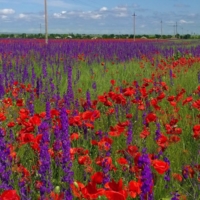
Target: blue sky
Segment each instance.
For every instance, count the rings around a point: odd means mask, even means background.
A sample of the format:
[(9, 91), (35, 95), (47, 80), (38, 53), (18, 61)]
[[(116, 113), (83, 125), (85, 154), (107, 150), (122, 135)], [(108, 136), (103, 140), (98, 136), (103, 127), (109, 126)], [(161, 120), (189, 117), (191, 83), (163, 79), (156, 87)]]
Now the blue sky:
[[(132, 15), (135, 11), (136, 16), (135, 20), (136, 24), (135, 26), (136, 34), (161, 34), (161, 19), (162, 23), (163, 34), (174, 34), (174, 26), (177, 21), (177, 32), (180, 34), (200, 34), (200, 0), (131, 0), (47, 0), (48, 10), (48, 28), (50, 33), (81, 33), (86, 34), (90, 33), (95, 34), (108, 34), (112, 33), (117, 34), (133, 34), (133, 19)], [(0, 0), (0, 32), (39, 33), (41, 28), (41, 32), (44, 33), (44, 0), (16, 0), (12, 1), (8, 0)]]

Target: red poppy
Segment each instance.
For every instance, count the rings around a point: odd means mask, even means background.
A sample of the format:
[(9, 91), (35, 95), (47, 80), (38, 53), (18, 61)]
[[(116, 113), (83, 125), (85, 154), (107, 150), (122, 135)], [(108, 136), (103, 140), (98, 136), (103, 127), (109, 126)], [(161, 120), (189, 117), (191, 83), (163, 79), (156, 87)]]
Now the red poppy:
[(53, 200), (63, 200), (64, 198), (64, 193), (63, 192), (59, 194), (55, 193), (56, 192), (52, 192), (51, 191), (50, 196), (52, 199)]
[(192, 106), (197, 109), (200, 110), (200, 99), (198, 100), (197, 100), (194, 102), (193, 102)]
[(131, 87), (124, 89), (123, 95), (126, 96), (131, 96), (135, 94), (135, 90)]
[(155, 122), (157, 118), (156, 114), (153, 113), (149, 113), (146, 117), (146, 121), (147, 123), (151, 122)]
[(124, 195), (121, 193), (113, 191), (105, 191), (105, 193), (104, 193), (108, 200), (125, 200), (126, 199)]
[(39, 126), (41, 123), (40, 117), (38, 115), (34, 115), (34, 116), (30, 118), (29, 122), (32, 123), (33, 126)]
[(70, 186), (75, 197), (82, 198), (82, 189), (85, 187), (84, 184), (83, 184), (80, 182), (77, 181), (72, 184)]
[(5, 98), (4, 100), (3, 98), (3, 103), (4, 103), (6, 107), (8, 107), (12, 105), (12, 99), (10, 98)]
[(131, 197), (132, 198), (137, 198), (135, 197), (141, 193), (141, 187), (142, 183), (141, 182), (137, 182), (132, 180), (132, 181), (129, 182), (128, 188), (129, 194)]
[(127, 165), (128, 163), (128, 161), (124, 158), (122, 157), (118, 159), (117, 162), (121, 165)]
[(97, 199), (98, 197), (103, 195), (104, 193), (104, 189), (101, 188), (99, 189), (96, 188), (96, 184), (92, 182), (89, 182), (82, 190), (83, 197), (90, 200), (90, 199), (93, 200)]
[(161, 101), (164, 97), (165, 99), (165, 93), (163, 91), (157, 98), (157, 100)]
[(130, 119), (134, 116), (131, 114), (127, 114), (126, 117), (128, 119)]
[(168, 163), (161, 160), (156, 159), (154, 160), (153, 160), (152, 164), (155, 170), (160, 174), (164, 174), (169, 168), (169, 164)]
[(98, 146), (99, 150), (103, 150), (108, 151), (111, 147), (111, 143), (112, 145), (113, 140), (107, 137), (103, 137), (98, 143)]
[(180, 182), (184, 179), (182, 177), (181, 174), (175, 173), (174, 173), (173, 172), (172, 176), (174, 179)]
[(184, 167), (182, 171), (182, 175), (185, 176), (183, 175), (188, 176), (190, 176), (188, 177), (193, 178), (195, 173), (194, 169), (189, 165), (188, 165), (184, 166)]
[(150, 132), (149, 131), (145, 126), (143, 130), (140, 134), (140, 138), (146, 139), (145, 138), (150, 135)]
[(0, 121), (2, 121), (6, 120), (6, 115), (5, 117), (4, 113), (0, 113)]
[(86, 155), (82, 156), (79, 156), (78, 161), (79, 164), (82, 165), (88, 165), (92, 163), (90, 162), (92, 162), (90, 157), (88, 156), (90, 155)]
[(20, 200), (20, 198), (16, 191), (17, 190), (7, 190), (3, 192), (0, 197), (2, 197), (0, 199), (3, 200)]
[(106, 188), (111, 191), (107, 192), (105, 192), (105, 195), (109, 197), (109, 196), (113, 197), (111, 196), (115, 194), (113, 193), (117, 193), (116, 192), (121, 194), (122, 195), (116, 194), (114, 195), (121, 196), (120, 198), (123, 199), (123, 196), (125, 200), (127, 196), (127, 191), (125, 190), (123, 186), (123, 182), (121, 178), (120, 178), (118, 182), (115, 182), (113, 179), (112, 181), (105, 184), (105, 188)]
[(156, 99), (152, 99), (150, 103), (151, 103), (151, 104), (154, 108), (156, 110), (160, 110), (161, 107), (156, 104), (158, 104), (158, 100)]
[(134, 145), (129, 145), (127, 149), (127, 151), (129, 154), (130, 155), (133, 157), (135, 157), (135, 156), (138, 151), (138, 147)]
[(15, 126), (15, 122), (9, 122), (9, 123), (6, 125), (10, 128)]
[(112, 79), (110, 82), (113, 86), (115, 85), (116, 81)]
[(192, 101), (194, 99), (192, 97), (188, 97), (181, 103), (184, 105)]
[(101, 184), (102, 183), (104, 174), (101, 172), (97, 172), (91, 176), (91, 179), (93, 183), (97, 184)]
[(169, 142), (178, 143), (180, 141), (180, 137), (176, 136), (177, 135), (172, 135), (171, 137), (170, 135)]
[(195, 139), (199, 139), (200, 137), (200, 124), (198, 124), (194, 126), (193, 129), (193, 134), (194, 132), (193, 136)]
[(74, 140), (78, 140), (79, 138), (79, 134), (77, 133), (73, 133), (70, 135), (70, 139), (73, 141)]
[(16, 104), (18, 107), (22, 107), (24, 105), (23, 100), (24, 99), (17, 99)]

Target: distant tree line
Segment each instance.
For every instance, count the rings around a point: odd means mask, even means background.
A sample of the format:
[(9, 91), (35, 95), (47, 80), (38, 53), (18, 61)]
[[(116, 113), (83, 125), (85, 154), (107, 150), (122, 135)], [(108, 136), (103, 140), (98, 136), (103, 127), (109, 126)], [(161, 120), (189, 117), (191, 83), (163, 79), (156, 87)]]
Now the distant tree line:
[[(95, 39), (99, 38), (106, 39), (130, 39), (134, 37), (134, 35), (132, 34), (101, 34), (103, 35), (97, 34), (76, 34), (72, 33), (66, 34), (56, 34), (50, 33), (48, 36), (49, 39)], [(185, 39), (200, 39), (200, 35), (193, 35), (187, 34), (183, 35), (177, 34), (175, 36), (173, 35), (162, 35), (162, 36), (158, 34), (153, 35), (149, 35), (143, 34), (145, 35), (135, 35), (136, 40), (137, 39), (139, 38), (148, 39), (168, 39), (172, 38)], [(39, 34), (32, 34), (20, 33), (18, 34), (0, 33), (0, 38), (21, 38), (40, 39), (44, 39), (46, 35), (42, 34), (38, 33)]]

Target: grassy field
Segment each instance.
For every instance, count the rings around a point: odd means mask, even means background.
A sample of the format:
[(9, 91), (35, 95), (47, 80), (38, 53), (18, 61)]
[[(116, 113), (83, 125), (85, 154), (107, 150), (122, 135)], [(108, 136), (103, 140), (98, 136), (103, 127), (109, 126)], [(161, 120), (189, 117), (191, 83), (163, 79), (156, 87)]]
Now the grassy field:
[(105, 40), (88, 41), (88, 40), (50, 41), (48, 45), (31, 40), (0, 40), (0, 75), (1, 79), (0, 88), (0, 120), (1, 124), (0, 135), (0, 149), (1, 153), (0, 164), (0, 193), (2, 199), (60, 199), (106, 199), (110, 200), (141, 199), (167, 200), (172, 199), (189, 200), (200, 199), (199, 191), (200, 181), (200, 143), (200, 45), (196, 42), (153, 41)]

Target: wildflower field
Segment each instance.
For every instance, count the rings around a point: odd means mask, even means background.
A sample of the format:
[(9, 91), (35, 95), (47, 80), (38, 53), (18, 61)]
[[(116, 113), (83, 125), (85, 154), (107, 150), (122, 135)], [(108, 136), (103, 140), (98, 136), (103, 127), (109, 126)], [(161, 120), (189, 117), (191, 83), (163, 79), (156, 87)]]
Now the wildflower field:
[(0, 200), (107, 200), (140, 200), (200, 200), (200, 43), (194, 42), (151, 41), (113, 40), (50, 40), (47, 45), (41, 40), (0, 39), (0, 46)]

